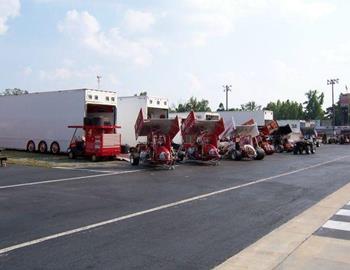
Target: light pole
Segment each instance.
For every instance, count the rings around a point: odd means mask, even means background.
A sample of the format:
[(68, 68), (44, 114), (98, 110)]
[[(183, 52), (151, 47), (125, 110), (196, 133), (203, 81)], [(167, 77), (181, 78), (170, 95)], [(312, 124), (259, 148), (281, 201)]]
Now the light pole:
[(225, 93), (226, 91), (226, 111), (230, 110), (228, 108), (228, 92), (231, 91), (232, 85), (223, 85), (224, 91)]
[(332, 87), (332, 120), (333, 132), (333, 136), (335, 136), (335, 119), (336, 121), (335, 112), (334, 95), (334, 84), (338, 84), (339, 83), (339, 79), (338, 78), (336, 79), (331, 79), (327, 80), (327, 85), (331, 85)]
[(102, 77), (101, 75), (97, 75), (97, 78), (98, 90), (100, 89), (100, 84)]

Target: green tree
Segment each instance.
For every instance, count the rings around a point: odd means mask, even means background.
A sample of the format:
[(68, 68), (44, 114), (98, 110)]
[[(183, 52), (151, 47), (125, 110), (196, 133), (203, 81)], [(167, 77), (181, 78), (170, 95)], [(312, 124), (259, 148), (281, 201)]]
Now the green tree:
[(241, 106), (241, 110), (244, 111), (254, 111), (261, 110), (262, 106), (258, 105), (257, 105), (255, 101), (250, 101), (245, 104), (242, 104)]
[(291, 101), (289, 100), (283, 101), (277, 100), (277, 102), (272, 102), (268, 103), (266, 107), (264, 109), (273, 111), (274, 113), (274, 119), (277, 120), (298, 119), (302, 120), (305, 118), (302, 104), (295, 101)]
[(225, 107), (224, 107), (223, 103), (220, 103), (218, 109), (217, 108), (218, 113), (220, 111), (225, 111)]
[(196, 100), (198, 99), (194, 97), (191, 97), (188, 101), (182, 104), (178, 104), (177, 109), (176, 107), (176, 112), (188, 112), (192, 110), (196, 112), (203, 111), (203, 112), (207, 112), (211, 111), (211, 108), (209, 106), (209, 101), (204, 99), (200, 100)]
[[(139, 94), (139, 96), (147, 96), (147, 91), (141, 91)], [(134, 94), (134, 96), (137, 96), (137, 94)]]
[(322, 108), (324, 101), (324, 93), (319, 94), (317, 90), (310, 90), (305, 94), (308, 100), (304, 102), (305, 108), (305, 118), (308, 120), (312, 119), (315, 120), (319, 120), (324, 118), (324, 114), (325, 114)]
[(22, 90), (18, 88), (8, 89), (10, 88), (6, 89), (0, 93), (0, 95), (8, 96), (9, 95), (20, 95), (26, 94), (30, 93), (26, 90)]

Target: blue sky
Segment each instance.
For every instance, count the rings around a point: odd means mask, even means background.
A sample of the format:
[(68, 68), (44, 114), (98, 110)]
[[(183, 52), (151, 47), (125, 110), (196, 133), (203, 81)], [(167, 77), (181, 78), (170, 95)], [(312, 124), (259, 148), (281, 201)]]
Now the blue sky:
[(180, 0), (174, 1), (138, 0), (94, 0), (0, 0), (0, 89), (19, 87), (31, 91), (45, 91), (88, 87), (97, 88), (96, 75), (102, 75), (101, 88), (115, 90), (122, 96), (147, 91), (150, 95), (168, 97), (171, 103), (183, 102), (193, 95), (210, 100), (211, 109), (216, 109), (226, 99), (221, 85), (231, 83), (230, 108), (252, 100), (264, 106), (269, 101), (289, 99), (304, 101), (304, 93), (312, 88), (326, 92), (326, 106), (331, 102), (330, 87), (325, 84), (328, 78), (340, 78), (340, 83), (336, 87), (337, 96), (350, 82), (350, 37), (348, 28), (350, 24), (350, 0)]

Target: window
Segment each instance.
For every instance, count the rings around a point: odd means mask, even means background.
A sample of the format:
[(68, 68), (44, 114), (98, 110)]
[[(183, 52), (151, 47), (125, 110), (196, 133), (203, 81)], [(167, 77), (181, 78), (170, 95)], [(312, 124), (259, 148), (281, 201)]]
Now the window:
[(90, 99), (92, 99), (92, 95), (88, 95), (88, 99), (92, 100)]
[(113, 101), (114, 103), (115, 99), (114, 96), (113, 98), (112, 96), (111, 101)]
[(109, 101), (110, 99), (107, 95), (106, 97), (106, 101)]
[(168, 102), (164, 101), (164, 105), (167, 105), (167, 103)]
[(157, 101), (157, 105), (161, 104), (160, 103), (160, 101)]
[(150, 104), (154, 103), (153, 102), (153, 100), (150, 100)]
[(95, 100), (98, 100), (98, 96), (96, 94), (94, 97)]

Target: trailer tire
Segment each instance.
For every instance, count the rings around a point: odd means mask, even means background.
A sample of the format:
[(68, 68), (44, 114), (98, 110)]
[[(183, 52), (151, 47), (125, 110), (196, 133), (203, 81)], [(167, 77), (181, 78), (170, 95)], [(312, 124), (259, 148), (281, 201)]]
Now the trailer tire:
[(44, 153), (46, 153), (48, 149), (47, 145), (45, 141), (41, 141), (38, 146), (38, 151), (43, 154)]
[(50, 147), (50, 152), (54, 155), (56, 155), (60, 153), (60, 147), (58, 143), (57, 142), (53, 142)]
[(26, 150), (31, 153), (35, 152), (35, 143), (33, 141), (29, 141), (27, 144), (27, 146)]
[(135, 157), (134, 153), (133, 155), (132, 153), (130, 156), (130, 161), (131, 165), (135, 166), (139, 165), (139, 157)]

